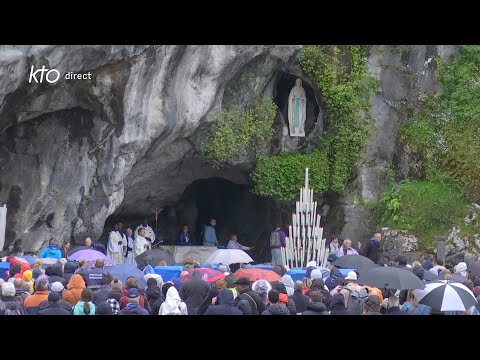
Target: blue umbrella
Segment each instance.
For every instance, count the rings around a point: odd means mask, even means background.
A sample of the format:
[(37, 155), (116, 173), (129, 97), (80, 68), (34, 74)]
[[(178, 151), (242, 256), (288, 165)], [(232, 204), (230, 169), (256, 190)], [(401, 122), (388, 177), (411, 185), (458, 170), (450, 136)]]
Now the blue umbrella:
[(35, 263), (36, 259), (35, 257), (29, 255), (25, 255), (23, 256), (19, 256), (22, 258), (26, 260), (27, 261), (29, 265), (33, 265)]
[(113, 277), (119, 279), (125, 285), (126, 280), (129, 276), (133, 276), (138, 279), (139, 288), (143, 290), (146, 286), (146, 283), (143, 272), (135, 265), (125, 264), (119, 264), (121, 265), (116, 265), (105, 268)]

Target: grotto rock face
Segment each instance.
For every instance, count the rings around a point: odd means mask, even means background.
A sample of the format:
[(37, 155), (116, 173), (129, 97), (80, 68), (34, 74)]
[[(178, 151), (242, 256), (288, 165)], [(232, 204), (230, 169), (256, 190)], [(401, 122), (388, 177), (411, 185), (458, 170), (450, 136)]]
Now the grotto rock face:
[[(399, 139), (399, 129), (401, 124), (407, 121), (412, 109), (418, 109), (425, 97), (426, 92), (436, 91), (440, 88), (435, 78), (436, 70), (430, 60), (435, 55), (445, 58), (455, 55), (455, 46), (416, 45), (405, 48), (390, 46), (372, 46), (368, 62), (369, 73), (378, 79), (381, 91), (372, 96), (370, 114), (373, 120), (373, 126), (364, 157), (356, 172), (356, 186), (359, 196), (367, 201), (377, 200), (387, 185), (387, 168), (392, 167), (405, 176), (409, 173), (414, 172), (417, 165), (416, 160), (409, 156), (409, 151), (401, 146)], [(346, 196), (339, 199), (339, 205), (345, 209), (344, 225), (341, 236), (364, 242), (369, 239), (376, 230), (372, 220), (373, 214), (358, 201), (358, 196)]]
[[(198, 139), (208, 120), (208, 114), (220, 106), (225, 86), (242, 67), (258, 57), (264, 57), (265, 80), (258, 88), (258, 93), (268, 90), (268, 83), (277, 71), (294, 63), (301, 46), (114, 46), (0, 46), (0, 179), (0, 201), (8, 206), (6, 246), (35, 252), (51, 238), (80, 240), (87, 235), (97, 239), (102, 232), (106, 218), (116, 211), (134, 211), (141, 215), (151, 214), (154, 202), (160, 208), (178, 199), (188, 184), (199, 178), (218, 175), (238, 183), (246, 183), (248, 178), (244, 170), (217, 171), (201, 164), (198, 155)], [(61, 80), (56, 84), (28, 82), (31, 65), (36, 67), (56, 68), (61, 74), (71, 71), (77, 73), (92, 72), (92, 80)]]
[[(322, 134), (323, 128), (321, 95), (298, 65), (298, 55), (302, 46), (249, 45), (209, 46), (0, 46), (0, 203), (8, 203), (6, 244), (0, 246), (31, 251), (39, 250), (50, 238), (82, 240), (86, 235), (98, 240), (108, 217), (150, 218), (155, 207), (172, 210), (177, 220), (195, 218), (197, 209), (191, 204), (193, 197), (181, 197), (189, 185), (200, 179), (221, 178), (246, 188), (253, 165), (247, 158), (226, 169), (215, 169), (202, 162), (199, 155), (201, 141), (209, 125), (209, 115), (230, 99), (224, 89), (233, 84), (238, 104), (246, 106), (255, 94), (281, 99), (282, 83), (299, 76), (311, 90), (308, 98), (317, 101), (307, 125), (307, 140)], [(355, 184), (358, 194), (367, 201), (376, 199), (386, 186), (385, 170), (392, 165), (405, 173), (414, 171), (414, 162), (399, 144), (398, 130), (407, 109), (420, 105), (426, 91), (437, 89), (434, 67), (426, 63), (432, 55), (448, 57), (456, 52), (452, 46), (415, 46), (398, 51), (389, 46), (372, 46), (368, 62), (369, 70), (380, 82), (381, 92), (373, 96), (371, 112), (374, 122), (364, 159), (356, 170)], [(322, 212), (332, 233), (363, 242), (371, 236), (375, 222), (368, 209), (360, 204), (358, 195), (343, 195), (323, 204)], [(37, 69), (43, 66), (57, 69), (62, 75), (70, 71), (77, 73), (91, 72), (92, 80), (61, 80), (56, 84), (28, 82), (31, 65)], [(285, 119), (281, 110), (276, 116), (271, 152), (304, 150), (307, 142), (289, 138)], [(244, 235), (248, 244), (269, 237), (265, 227)], [(284, 217), (284, 210), (272, 210), (272, 204), (263, 204), (271, 212), (259, 218), (272, 222)], [(241, 208), (248, 212), (245, 221), (254, 215), (255, 199), (249, 197)], [(259, 248), (258, 256), (268, 258)]]

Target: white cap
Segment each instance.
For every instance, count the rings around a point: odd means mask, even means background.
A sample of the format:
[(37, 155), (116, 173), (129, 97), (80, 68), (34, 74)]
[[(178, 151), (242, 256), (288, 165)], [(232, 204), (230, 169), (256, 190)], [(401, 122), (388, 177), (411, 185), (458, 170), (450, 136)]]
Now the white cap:
[(357, 278), (357, 274), (353, 271), (349, 271), (351, 272), (348, 272), (347, 277), (346, 276), (345, 280), (355, 280), (356, 282)]
[(311, 261), (307, 263), (307, 267), (312, 267), (310, 266), (316, 267), (317, 265), (316, 266), (316, 261)]
[(60, 282), (55, 282), (51, 284), (51, 291), (59, 292), (64, 290), (64, 287), (62, 283)]

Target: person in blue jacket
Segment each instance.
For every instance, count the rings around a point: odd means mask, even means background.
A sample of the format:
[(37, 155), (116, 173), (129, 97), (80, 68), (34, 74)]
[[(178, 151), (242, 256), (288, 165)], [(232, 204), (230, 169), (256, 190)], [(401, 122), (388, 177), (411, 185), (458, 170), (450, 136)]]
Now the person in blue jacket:
[(216, 224), (216, 219), (212, 218), (211, 218), (208, 225), (205, 226), (203, 236), (203, 246), (217, 246), (218, 244), (215, 228)]
[(53, 258), (60, 259), (62, 258), (62, 254), (61, 250), (58, 246), (56, 241), (57, 240), (53, 238), (49, 240), (49, 245), (40, 253), (39, 258)]

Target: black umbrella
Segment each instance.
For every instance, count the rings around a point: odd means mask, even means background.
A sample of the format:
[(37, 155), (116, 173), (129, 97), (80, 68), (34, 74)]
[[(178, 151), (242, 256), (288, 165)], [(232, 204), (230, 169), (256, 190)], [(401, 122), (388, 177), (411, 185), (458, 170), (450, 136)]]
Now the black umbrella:
[(464, 283), (464, 281), (468, 280), (468, 278), (464, 276), (459, 273), (453, 273), (455, 274), (451, 274), (452, 278), (451, 282), (456, 283)]
[(146, 257), (148, 257), (152, 259), (153, 266), (157, 263), (162, 260), (165, 260), (167, 265), (171, 265), (175, 264), (175, 261), (173, 255), (169, 252), (165, 250), (159, 249), (152, 249), (144, 252), (136, 257), (135, 256), (135, 261), (140, 265), (144, 264), (144, 261)]
[(462, 284), (443, 281), (428, 283), (424, 290), (414, 290), (413, 293), (415, 297), (419, 302), (421, 304), (427, 305), (439, 311), (464, 311), (477, 304), (474, 294), (465, 286)]
[(360, 272), (376, 267), (376, 264), (370, 259), (366, 257), (359, 255), (346, 255), (339, 258), (333, 262), (333, 265), (340, 268), (351, 269), (355, 269)]
[(358, 283), (362, 285), (367, 285), (379, 288), (404, 290), (411, 289), (423, 289), (425, 286), (423, 282), (414, 274), (410, 271), (405, 270), (394, 267), (376, 267), (360, 273), (358, 280)]
[(480, 276), (480, 260), (479, 260), (472, 263), (468, 266), (467, 270), (471, 272), (476, 276)]

